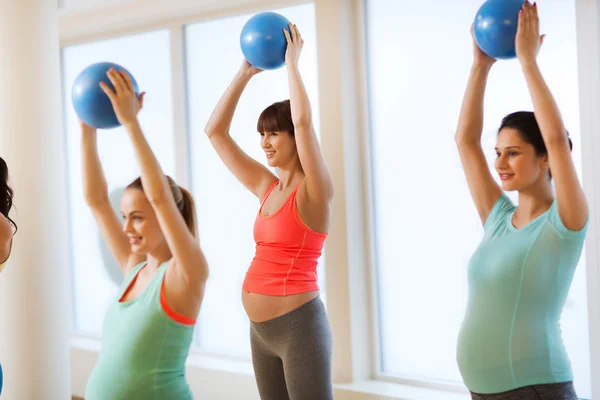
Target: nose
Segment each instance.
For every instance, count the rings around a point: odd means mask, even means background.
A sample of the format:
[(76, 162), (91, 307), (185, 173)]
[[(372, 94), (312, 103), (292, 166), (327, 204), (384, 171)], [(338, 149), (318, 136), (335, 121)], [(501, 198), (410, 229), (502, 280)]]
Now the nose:
[(124, 233), (127, 233), (132, 231), (131, 223), (131, 219), (127, 218), (126, 218), (123, 223), (123, 227), (122, 229)]
[(507, 161), (507, 157), (501, 154), (496, 160), (496, 168), (499, 169), (503, 169), (507, 167), (508, 165)]
[(261, 144), (263, 148), (268, 148), (271, 147), (269, 138), (268, 138), (266, 134), (265, 137), (264, 135), (261, 141)]

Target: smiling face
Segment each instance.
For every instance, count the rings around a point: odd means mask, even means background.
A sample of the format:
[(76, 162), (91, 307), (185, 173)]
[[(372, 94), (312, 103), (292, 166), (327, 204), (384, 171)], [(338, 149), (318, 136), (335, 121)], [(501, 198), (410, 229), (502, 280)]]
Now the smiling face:
[(505, 127), (498, 134), (496, 146), (496, 155), (495, 168), (500, 177), (502, 184), (502, 188), (507, 191), (522, 191), (543, 180), (549, 181), (549, 165), (547, 155), (538, 155), (533, 145), (524, 140), (521, 134), (517, 129)]
[(267, 158), (267, 162), (270, 167), (279, 168), (288, 165), (292, 162), (296, 162), (298, 158), (297, 149), (295, 139), (289, 132), (283, 131), (277, 131), (275, 132), (268, 132), (260, 133), (261, 137), (261, 146)]
[(136, 254), (147, 254), (165, 243), (165, 239), (160, 227), (155, 213), (150, 203), (144, 193), (140, 190), (131, 188), (125, 190), (121, 199), (121, 211), (124, 219), (123, 224), (123, 231), (128, 237), (132, 252)]
[(295, 129), (292, 118), (291, 111), (291, 105), (289, 100), (274, 103), (265, 109), (258, 118), (257, 129), (261, 136), (261, 146), (266, 155), (269, 167), (283, 168), (290, 167), (294, 164), (300, 165), (295, 139)]

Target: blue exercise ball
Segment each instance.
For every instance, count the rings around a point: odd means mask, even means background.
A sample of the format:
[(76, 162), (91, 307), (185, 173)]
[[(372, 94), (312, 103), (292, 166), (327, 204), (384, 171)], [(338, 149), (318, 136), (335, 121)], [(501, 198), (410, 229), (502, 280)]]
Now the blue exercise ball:
[(287, 28), (289, 32), (289, 20), (280, 14), (272, 12), (263, 12), (255, 15), (247, 21), (242, 30), (240, 37), (240, 43), (243, 55), (250, 64), (262, 70), (272, 70), (282, 67), (285, 63), (285, 56), (287, 47), (287, 43), (283, 29)]
[[(120, 65), (108, 62), (94, 63), (82, 71), (75, 81), (72, 90), (72, 101), (76, 112), (80, 119), (86, 124), (95, 128), (102, 129), (109, 129), (117, 127), (120, 125), (115, 114), (110, 100), (99, 85), (101, 81), (107, 84), (110, 88), (114, 90), (113, 86), (106, 74), (111, 67), (118, 71), (124, 68)], [(131, 77), (135, 93), (139, 96), (139, 89), (136, 81), (131, 73), (125, 69), (126, 73)]]
[(0, 394), (2, 393), (3, 381), (3, 376), (2, 367), (0, 363)]
[(487, 0), (479, 9), (476, 15), (474, 23), (474, 32), (475, 40), (480, 49), (487, 55), (496, 59), (510, 59), (516, 57), (515, 44), (518, 23), (519, 13), (524, 3), (524, 0)]

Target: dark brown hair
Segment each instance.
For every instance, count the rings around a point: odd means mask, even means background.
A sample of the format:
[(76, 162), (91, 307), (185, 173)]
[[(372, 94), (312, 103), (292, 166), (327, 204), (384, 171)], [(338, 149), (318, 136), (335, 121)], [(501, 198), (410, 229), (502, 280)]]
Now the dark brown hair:
[(16, 234), (17, 227), (16, 223), (9, 217), (9, 213), (13, 206), (13, 190), (9, 184), (8, 168), (5, 160), (0, 157), (0, 213), (3, 214), (10, 223), (15, 229)]
[[(184, 220), (190, 231), (196, 238), (197, 235), (197, 229), (195, 205), (192, 195), (189, 191), (179, 186), (171, 177), (166, 176), (168, 183), (175, 200), (175, 202), (184, 219)], [(139, 177), (128, 185), (126, 189), (137, 189), (144, 192), (141, 178)]]
[[(537, 156), (543, 156), (548, 154), (545, 143), (534, 113), (529, 111), (518, 111), (505, 116), (502, 121), (498, 133), (505, 128), (511, 128), (517, 130), (524, 141), (530, 144), (534, 147)], [(569, 147), (572, 151), (573, 146), (570, 138), (568, 138)], [(551, 172), (549, 171), (550, 178), (552, 178)]]
[(292, 120), (290, 100), (283, 101), (274, 103), (264, 110), (259, 117), (257, 125), (257, 130), (259, 133), (272, 132), (281, 132), (285, 131), (290, 133), (292, 136), (295, 134), (293, 121)]

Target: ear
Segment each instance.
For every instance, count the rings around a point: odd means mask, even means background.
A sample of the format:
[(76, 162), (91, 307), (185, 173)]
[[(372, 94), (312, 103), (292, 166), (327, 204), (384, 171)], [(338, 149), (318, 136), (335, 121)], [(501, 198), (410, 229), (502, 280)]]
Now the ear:
[(550, 167), (549, 162), (549, 158), (547, 154), (540, 156), (540, 167), (543, 168), (548, 168)]

